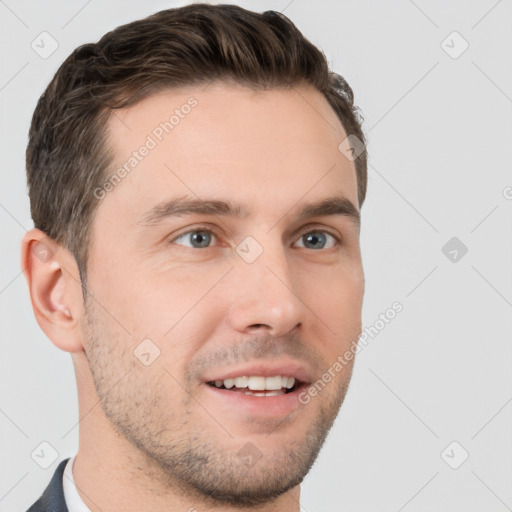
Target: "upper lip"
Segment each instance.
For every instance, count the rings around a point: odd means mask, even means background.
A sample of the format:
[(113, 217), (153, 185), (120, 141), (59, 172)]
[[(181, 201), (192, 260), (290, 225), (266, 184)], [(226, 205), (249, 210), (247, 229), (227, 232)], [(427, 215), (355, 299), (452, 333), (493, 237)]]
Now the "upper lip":
[(295, 361), (270, 362), (266, 361), (254, 362), (224, 371), (220, 370), (211, 372), (209, 376), (203, 378), (203, 382), (211, 382), (217, 380), (222, 380), (244, 376), (262, 376), (267, 377), (280, 375), (281, 376), (293, 377), (297, 381), (308, 384), (312, 382), (312, 376), (310, 370), (302, 363)]

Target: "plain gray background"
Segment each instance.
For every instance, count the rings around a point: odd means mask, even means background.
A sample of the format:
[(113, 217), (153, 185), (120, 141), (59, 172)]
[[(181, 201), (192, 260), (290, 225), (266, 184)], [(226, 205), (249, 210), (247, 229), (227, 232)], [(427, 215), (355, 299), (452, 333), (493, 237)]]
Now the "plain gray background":
[[(379, 332), (358, 355), (349, 393), (320, 457), (302, 487), (302, 508), (308, 512), (345, 511), (512, 511), (512, 314), (511, 226), (512, 192), (512, 58), (512, 2), (504, 0), (410, 1), (336, 1), (276, 0), (257, 2), (231, 2), (255, 10), (277, 9), (291, 18), (305, 35), (325, 52), (333, 68), (349, 81), (364, 116), (370, 156), (368, 197), (362, 209), (362, 248), (367, 282), (362, 324), (369, 327), (397, 300), (405, 309)], [(2, 254), (0, 269), (1, 346), (0, 363), (0, 512), (23, 511), (42, 493), (59, 461), (74, 454), (78, 446), (78, 413), (75, 381), (70, 355), (57, 349), (39, 328), (33, 316), (26, 284), (19, 265), (19, 247), (23, 233), (32, 227), (24, 173), (24, 159), (29, 123), (37, 100), (62, 61), (77, 45), (96, 40), (113, 27), (184, 2), (160, 1), (140, 2), (0, 0), (0, 148), (1, 164), (0, 219)], [(37, 450), (50, 454), (49, 442), (59, 457), (45, 470), (30, 456)], [(45, 59), (31, 47), (33, 40), (49, 52), (54, 42), (41, 32), (48, 32), (59, 47)]]

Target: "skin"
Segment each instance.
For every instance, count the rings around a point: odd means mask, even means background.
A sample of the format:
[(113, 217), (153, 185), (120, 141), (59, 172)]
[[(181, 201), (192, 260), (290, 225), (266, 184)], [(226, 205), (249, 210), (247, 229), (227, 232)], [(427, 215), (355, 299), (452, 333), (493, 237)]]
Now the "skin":
[[(56, 346), (72, 354), (79, 396), (79, 450), (72, 470), (80, 496), (92, 511), (240, 511), (299, 511), (300, 483), (310, 469), (341, 406), (350, 381), (353, 360), (308, 404), (279, 419), (246, 414), (210, 400), (202, 378), (248, 361), (297, 360), (306, 366), (316, 381), (360, 335), (364, 280), (357, 223), (347, 215), (326, 216), (297, 220), (298, 207), (334, 195), (349, 199), (358, 210), (355, 165), (337, 149), (347, 134), (323, 95), (308, 86), (255, 92), (245, 87), (216, 83), (206, 87), (161, 92), (115, 114), (108, 123), (116, 170), (161, 122), (193, 96), (199, 103), (123, 180), (100, 201), (93, 223), (87, 274), (87, 302), (83, 298), (75, 258), (35, 228), (23, 238), (22, 261), (37, 322)], [(145, 213), (161, 202), (184, 194), (191, 198), (227, 199), (245, 204), (252, 212), (245, 218), (198, 214), (169, 218), (149, 227), (139, 222)], [(235, 248), (249, 235), (264, 249), (254, 263), (246, 263)], [(134, 350), (148, 337), (161, 353), (148, 367), (134, 356)], [(197, 248), (197, 232), (177, 238), (187, 230), (217, 229), (205, 248)], [(258, 451), (259, 459), (252, 466), (236, 454), (249, 443)], [(34, 245), (50, 250), (48, 259), (35, 257)], [(313, 232), (325, 237), (314, 245), (303, 235)]]

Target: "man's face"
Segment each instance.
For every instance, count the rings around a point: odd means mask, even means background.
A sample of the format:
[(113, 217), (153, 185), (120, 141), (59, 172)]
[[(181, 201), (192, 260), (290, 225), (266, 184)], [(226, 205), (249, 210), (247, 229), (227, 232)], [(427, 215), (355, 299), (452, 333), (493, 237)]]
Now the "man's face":
[[(364, 283), (357, 223), (352, 215), (339, 213), (299, 216), (302, 206), (336, 198), (358, 207), (355, 167), (337, 148), (347, 135), (322, 94), (309, 88), (255, 92), (243, 87), (213, 84), (206, 88), (162, 92), (112, 116), (109, 126), (116, 171), (132, 158), (129, 173), (102, 198), (93, 224), (87, 286), (90, 294), (84, 326), (84, 347), (102, 408), (114, 427), (131, 443), (134, 453), (160, 468), (168, 483), (222, 501), (241, 504), (261, 503), (299, 484), (312, 465), (343, 402), (353, 367), (347, 364), (306, 406), (297, 399), (303, 389), (321, 377), (360, 334)], [(223, 201), (247, 210), (245, 215), (229, 215), (222, 211), (171, 215), (170, 201), (177, 200)], [(234, 383), (250, 387), (225, 389), (226, 378), (249, 377)], [(160, 125), (179, 109), (168, 134)], [(274, 377), (296, 377), (295, 385), (286, 393), (282, 392), (294, 381)], [(258, 391), (262, 383), (280, 390)]]

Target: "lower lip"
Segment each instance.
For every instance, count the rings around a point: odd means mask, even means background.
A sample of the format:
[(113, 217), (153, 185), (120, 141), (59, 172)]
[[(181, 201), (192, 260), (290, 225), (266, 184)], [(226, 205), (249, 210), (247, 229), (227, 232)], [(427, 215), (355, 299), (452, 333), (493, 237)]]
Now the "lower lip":
[(287, 393), (275, 396), (256, 396), (214, 387), (205, 383), (208, 395), (207, 404), (218, 403), (224, 408), (225, 406), (227, 414), (232, 414), (233, 411), (266, 418), (279, 418), (291, 414), (301, 406), (301, 404), (298, 398), (300, 394), (308, 385), (302, 384), (292, 392)]

